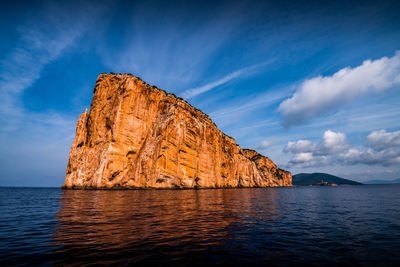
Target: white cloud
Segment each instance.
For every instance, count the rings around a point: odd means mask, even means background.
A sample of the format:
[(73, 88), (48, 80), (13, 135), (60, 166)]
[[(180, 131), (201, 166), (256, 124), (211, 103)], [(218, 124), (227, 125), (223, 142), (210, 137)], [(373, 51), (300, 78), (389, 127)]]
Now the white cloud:
[(324, 132), (323, 137), (322, 147), (327, 151), (332, 152), (339, 152), (344, 150), (348, 148), (349, 146), (346, 139), (346, 135), (343, 133), (337, 132), (339, 133), (334, 132), (330, 130), (328, 130)]
[(367, 144), (374, 149), (379, 151), (382, 150), (390, 148), (396, 146), (400, 146), (400, 131), (392, 132), (386, 132), (385, 130), (382, 130), (378, 131), (374, 131), (367, 136)]
[(352, 149), (345, 153), (339, 155), (339, 161), (349, 165), (361, 164), (372, 165), (376, 165), (389, 166), (395, 164), (400, 164), (400, 147), (395, 147), (393, 148), (389, 148), (377, 151), (373, 149), (369, 148), (362, 152), (356, 149)]
[(299, 89), (293, 94), (291, 98), (287, 99), (281, 103), (278, 110), (282, 113), (285, 126), (300, 124), (312, 118), (325, 113), (330, 110), (334, 109), (356, 98), (356, 97), (371, 91), (379, 92), (392, 87), (400, 85), (400, 53), (398, 50), (393, 57), (385, 57), (375, 60), (366, 60), (359, 66), (355, 68), (346, 67), (340, 70), (331, 76), (320, 76), (306, 80), (301, 84)]
[(298, 166), (302, 167), (321, 166), (328, 164), (353, 165), (358, 164), (387, 166), (400, 163), (400, 131), (394, 132), (387, 132), (383, 130), (371, 132), (367, 137), (367, 141), (366, 146), (363, 151), (350, 146), (347, 141), (344, 133), (335, 132), (328, 130), (323, 133), (322, 139), (318, 144), (309, 140), (301, 140), (293, 142), (288, 142), (283, 151), (292, 153), (293, 155), (289, 162), (289, 166)]
[(353, 159), (361, 158), (360, 157), (362, 154), (359, 150), (352, 148), (344, 152), (339, 154), (339, 155), (341, 158), (342, 159), (349, 162), (354, 160)]
[(267, 141), (265, 140), (261, 142), (261, 144), (256, 148), (263, 150), (267, 149), (276, 144), (276, 143), (272, 141)]
[(304, 152), (296, 154), (295, 154), (293, 158), (292, 157), (292, 162), (301, 163), (312, 162), (310, 161), (314, 160), (313, 154), (309, 152), (305, 153)]
[(301, 153), (295, 154), (289, 162), (289, 166), (298, 165), (305, 167), (323, 166), (328, 163), (328, 158), (325, 156), (317, 156), (310, 152), (305, 153), (303, 152)]
[(284, 151), (285, 152), (289, 152), (297, 154), (298, 153), (303, 153), (312, 152), (316, 150), (317, 146), (317, 144), (309, 140), (297, 140), (299, 141), (291, 142), (291, 141), (285, 146)]
[(324, 132), (322, 140), (318, 143), (308, 140), (300, 140), (292, 142), (291, 140), (284, 148), (284, 152), (290, 152), (294, 154), (305, 153), (311, 152), (315, 155), (325, 155), (331, 153), (341, 152), (347, 149), (349, 146), (346, 139), (346, 135), (344, 133), (336, 132), (329, 130)]

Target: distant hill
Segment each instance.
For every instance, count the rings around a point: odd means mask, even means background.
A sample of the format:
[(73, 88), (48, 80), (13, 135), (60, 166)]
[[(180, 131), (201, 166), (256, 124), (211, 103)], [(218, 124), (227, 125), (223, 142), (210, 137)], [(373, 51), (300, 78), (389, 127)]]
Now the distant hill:
[(400, 184), (400, 178), (392, 180), (370, 180), (365, 182), (365, 184)]
[(292, 181), (293, 185), (361, 185), (361, 183), (354, 181), (346, 179), (332, 175), (324, 173), (310, 173), (312, 174), (305, 173), (301, 173), (293, 176), (293, 180)]

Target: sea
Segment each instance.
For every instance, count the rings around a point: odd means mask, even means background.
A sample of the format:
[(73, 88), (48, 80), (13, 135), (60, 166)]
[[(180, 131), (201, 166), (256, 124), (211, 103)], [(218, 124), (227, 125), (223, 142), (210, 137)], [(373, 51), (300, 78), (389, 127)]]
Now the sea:
[(93, 266), (102, 265), (129, 266), (133, 265), (158, 266), (256, 265), (275, 266), (400, 266), (400, 185), (361, 185), (357, 186), (311, 186), (284, 188), (172, 190), (64, 190), (57, 188), (0, 188), (0, 266)]

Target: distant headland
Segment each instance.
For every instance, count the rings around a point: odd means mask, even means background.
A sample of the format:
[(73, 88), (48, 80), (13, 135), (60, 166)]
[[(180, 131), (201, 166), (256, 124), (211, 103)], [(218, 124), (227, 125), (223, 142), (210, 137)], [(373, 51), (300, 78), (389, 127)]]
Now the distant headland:
[(346, 179), (329, 174), (325, 173), (301, 173), (299, 174), (293, 175), (293, 185), (318, 185), (320, 186), (329, 185), (333, 186), (338, 185), (361, 185), (363, 184), (352, 180)]

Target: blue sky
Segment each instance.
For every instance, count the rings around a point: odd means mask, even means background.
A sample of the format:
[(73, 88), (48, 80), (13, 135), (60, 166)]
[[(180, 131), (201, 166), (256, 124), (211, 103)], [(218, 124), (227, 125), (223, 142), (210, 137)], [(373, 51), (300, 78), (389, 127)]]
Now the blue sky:
[(222, 131), (235, 138), (242, 147), (255, 149), (268, 156), (280, 166), (294, 172), (327, 172), (359, 181), (400, 178), (400, 51), (400, 5), (395, 1), (293, 1), (133, 1), (20, 1), (2, 5), (0, 12), (0, 124), (0, 185), (31, 186), (61, 186), (64, 180), (70, 146), (74, 137), (76, 121), (85, 108), (89, 108), (94, 84), (98, 75), (104, 72), (131, 73), (151, 84), (182, 97), (211, 117)]

